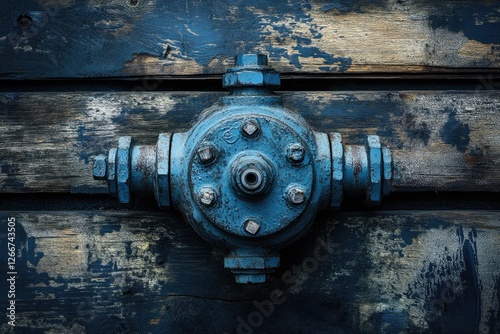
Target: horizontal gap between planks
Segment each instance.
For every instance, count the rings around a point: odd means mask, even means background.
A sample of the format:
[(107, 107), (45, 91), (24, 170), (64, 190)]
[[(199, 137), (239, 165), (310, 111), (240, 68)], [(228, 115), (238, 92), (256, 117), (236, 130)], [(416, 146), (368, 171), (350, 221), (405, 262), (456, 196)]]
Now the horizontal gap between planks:
[[(341, 211), (378, 211), (383, 210), (387, 211), (410, 210), (500, 210), (500, 199), (498, 194), (483, 192), (425, 192), (421, 193), (398, 193), (383, 199), (382, 204), (375, 208), (364, 208), (362, 199), (348, 199), (344, 201)], [(134, 203), (132, 207), (120, 204), (117, 199), (105, 194), (61, 194), (57, 193), (51, 194), (42, 193), (38, 194), (28, 193), (30, 194), (0, 194), (0, 210), (6, 211), (45, 210), (51, 211), (80, 210), (106, 210), (159, 211), (155, 201), (149, 200)]]
[[(465, 74), (452, 73), (444, 74), (382, 74), (366, 75), (344, 74), (333, 75), (291, 74), (282, 74), (281, 91), (321, 91), (330, 90), (334, 91), (357, 90), (381, 91), (388, 90), (500, 90), (500, 73), (494, 72), (477, 72)], [(103, 91), (224, 91), (221, 82), (222, 75), (208, 75), (206, 76), (180, 76), (118, 77), (78, 79), (17, 80), (0, 80), (0, 90), (8, 92), (50, 92)]]

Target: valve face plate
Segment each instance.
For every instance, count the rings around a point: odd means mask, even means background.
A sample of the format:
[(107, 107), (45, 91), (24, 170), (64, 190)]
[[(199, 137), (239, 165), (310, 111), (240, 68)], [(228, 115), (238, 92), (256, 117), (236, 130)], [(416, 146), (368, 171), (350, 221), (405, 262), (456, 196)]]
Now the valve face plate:
[(253, 109), (244, 116), (236, 115), (215, 124), (209, 128), (200, 136), (190, 157), (188, 180), (192, 198), (198, 209), (208, 221), (221, 230), (233, 235), (252, 238), (267, 236), (285, 229), (299, 218), (309, 205), (314, 189), (314, 163), (309, 145), (289, 126), (282, 121)]

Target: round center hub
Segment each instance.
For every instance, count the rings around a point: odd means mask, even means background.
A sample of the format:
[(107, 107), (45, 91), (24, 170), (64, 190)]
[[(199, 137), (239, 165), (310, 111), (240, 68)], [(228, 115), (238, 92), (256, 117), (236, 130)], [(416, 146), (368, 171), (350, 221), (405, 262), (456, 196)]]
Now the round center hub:
[(262, 185), (263, 179), (263, 175), (260, 169), (259, 169), (252, 167), (248, 167), (250, 168), (245, 169), (241, 175), (240, 177), (240, 181), (243, 187), (242, 190), (252, 192), (258, 189)]
[(234, 159), (230, 166), (231, 174), (231, 183), (236, 194), (242, 197), (250, 199), (257, 199), (263, 196), (272, 187), (274, 176), (274, 172), (268, 159), (258, 152), (248, 151), (244, 151)]

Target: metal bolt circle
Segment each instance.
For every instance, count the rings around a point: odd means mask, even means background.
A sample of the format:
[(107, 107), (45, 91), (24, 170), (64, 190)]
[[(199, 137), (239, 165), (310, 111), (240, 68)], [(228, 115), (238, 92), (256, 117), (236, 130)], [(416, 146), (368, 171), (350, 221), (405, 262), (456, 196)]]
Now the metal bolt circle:
[(201, 204), (207, 207), (211, 206), (215, 204), (217, 195), (215, 190), (213, 188), (209, 187), (205, 187), (201, 189), (199, 199)]
[(250, 234), (255, 235), (259, 230), (261, 225), (256, 221), (252, 219), (247, 219), (244, 224), (244, 230)]
[[(308, 142), (301, 135), (302, 133), (281, 119), (269, 114), (267, 109), (249, 107), (242, 110), (236, 108), (231, 114), (216, 119), (211, 126), (201, 128), (190, 148), (185, 151), (186, 156), (191, 156), (191, 163), (186, 180), (190, 190), (186, 197), (193, 200), (198, 214), (203, 215), (210, 225), (225, 233), (245, 237), (252, 237), (242, 224), (252, 216), (258, 223), (263, 216), (269, 223), (261, 225), (257, 235), (262, 237), (272, 235), (298, 222), (307, 208), (313, 187), (314, 175), (314, 164)], [(299, 143), (306, 148), (303, 162), (299, 164), (290, 163), (286, 157), (286, 147), (292, 143)], [(202, 164), (196, 151), (208, 144), (215, 145), (217, 152), (215, 161), (209, 164)], [(213, 206), (208, 207), (200, 203), (200, 190), (208, 185), (217, 190), (217, 201)], [(305, 190), (305, 199), (303, 204), (290, 204), (286, 198), (287, 191), (290, 186), (299, 186)], [(250, 140), (242, 131), (243, 123), (254, 118), (260, 122), (260, 135)], [(263, 178), (259, 187), (260, 173), (254, 169), (261, 171)]]
[(242, 126), (242, 131), (245, 136), (250, 137), (254, 137), (259, 133), (260, 129), (260, 124), (258, 120), (256, 119), (249, 119), (244, 122)]
[(292, 143), (294, 144), (290, 144), (287, 148), (287, 158), (290, 162), (295, 163), (299, 163), (303, 161), (304, 160), (305, 152), (305, 148), (299, 143)]
[(287, 192), (287, 199), (290, 204), (294, 205), (298, 205), (304, 203), (306, 199), (305, 190), (299, 187), (291, 187)]

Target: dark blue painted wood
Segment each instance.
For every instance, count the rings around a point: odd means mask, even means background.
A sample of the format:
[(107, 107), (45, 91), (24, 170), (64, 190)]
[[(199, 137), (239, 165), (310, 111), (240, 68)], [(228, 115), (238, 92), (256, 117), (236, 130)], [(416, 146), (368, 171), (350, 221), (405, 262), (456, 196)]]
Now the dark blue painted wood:
[[(53, 330), (59, 332), (179, 333), (194, 332), (205, 333), (294, 332), (309, 333), (328, 332), (349, 333), (356, 332), (379, 333), (383, 328), (388, 332), (412, 331), (416, 333), (437, 332), (496, 332), (499, 328), (498, 280), (500, 257), (496, 251), (498, 236), (498, 212), (456, 211), (440, 212), (396, 211), (383, 212), (320, 214), (312, 231), (304, 238), (282, 252), (282, 266), (265, 285), (237, 285), (230, 273), (222, 269), (222, 251), (215, 250), (198, 237), (175, 213), (40, 212), (3, 212), (0, 217), (4, 234), (7, 217), (16, 217), (17, 276), (16, 283), (16, 332)], [(6, 256), (4, 251), (0, 257), (0, 267), (5, 268)], [(10, 333), (9, 327), (1, 322), (0, 331)], [(5, 238), (1, 238), (0, 247), (5, 250)], [(6, 286), (2, 284), (0, 293), (4, 296)], [(5, 307), (6, 298), (2, 298), (1, 307)]]
[[(99, 77), (156, 74), (168, 74), (173, 75), (219, 73), (225, 71), (232, 56), (237, 53), (263, 51), (268, 53), (280, 71), (295, 72), (340, 73), (348, 71), (361, 72), (441, 71), (446, 68), (498, 68), (497, 58), (500, 51), (498, 3), (494, 1), (451, 1), (432, 2), (410, 1), (394, 3), (386, 0), (352, 1), (251, 1), (195, 1), (189, 0), (159, 1), (131, 0), (98, 2), (61, 0), (57, 1), (37, 1), (22, 0), (1, 3), (0, 8), (0, 76), (8, 78), (78, 77)], [(405, 39), (417, 41), (422, 44), (414, 54), (400, 52), (410, 46)], [(370, 29), (365, 35), (357, 32), (361, 23)], [(409, 36), (397, 36), (400, 30)], [(472, 43), (473, 47), (463, 47), (468, 42)]]

